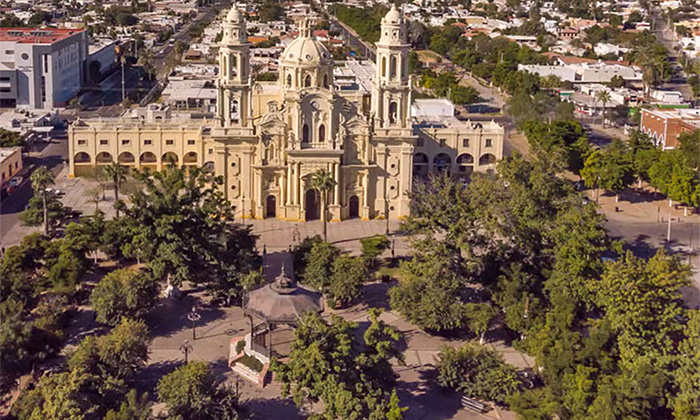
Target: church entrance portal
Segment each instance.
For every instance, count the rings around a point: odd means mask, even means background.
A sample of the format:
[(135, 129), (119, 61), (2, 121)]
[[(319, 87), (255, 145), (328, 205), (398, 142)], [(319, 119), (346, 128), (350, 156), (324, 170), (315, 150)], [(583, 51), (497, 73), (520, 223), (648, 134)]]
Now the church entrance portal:
[(359, 216), (359, 198), (356, 196), (351, 196), (349, 200), (349, 218), (358, 218)]
[(306, 218), (307, 221), (319, 219), (320, 215), (317, 193), (315, 189), (308, 189), (305, 195), (305, 199), (306, 205), (305, 204)]
[(273, 195), (269, 195), (266, 200), (266, 217), (271, 218), (275, 218), (276, 216), (276, 197)]

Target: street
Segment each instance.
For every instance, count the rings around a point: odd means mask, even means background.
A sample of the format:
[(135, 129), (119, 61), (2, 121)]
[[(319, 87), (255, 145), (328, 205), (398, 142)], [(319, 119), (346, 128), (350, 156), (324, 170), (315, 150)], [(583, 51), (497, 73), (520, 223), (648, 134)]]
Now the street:
[[(31, 172), (27, 171), (24, 176), (24, 180), (20, 187), (16, 189), (14, 193), (5, 198), (0, 204), (0, 246), (5, 247), (17, 244), (26, 233), (24, 228), (12, 229), (19, 225), (19, 215), (25, 208), (33, 195), (33, 191), (31, 187), (31, 183), (29, 179)], [(33, 152), (31, 156), (25, 159), (24, 166), (36, 168), (40, 166), (48, 166), (55, 175), (61, 171), (68, 154), (68, 148), (67, 139), (63, 138), (54, 138), (38, 152)], [(57, 188), (61, 189), (60, 180), (57, 180)]]

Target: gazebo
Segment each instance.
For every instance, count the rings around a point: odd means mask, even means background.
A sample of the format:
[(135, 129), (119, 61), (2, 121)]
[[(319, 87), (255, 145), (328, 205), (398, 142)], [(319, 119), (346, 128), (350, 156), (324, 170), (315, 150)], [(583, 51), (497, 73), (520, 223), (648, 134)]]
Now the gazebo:
[[(286, 325), (295, 326), (302, 315), (309, 311), (318, 313), (323, 311), (323, 302), (321, 293), (296, 283), (292, 277), (286, 271), (284, 263), (281, 272), (272, 283), (249, 293), (244, 300), (243, 308), (244, 314), (250, 320), (250, 349), (261, 355), (271, 358), (273, 345), (272, 340), (272, 330), (278, 325)], [(263, 321), (256, 325), (254, 320)]]

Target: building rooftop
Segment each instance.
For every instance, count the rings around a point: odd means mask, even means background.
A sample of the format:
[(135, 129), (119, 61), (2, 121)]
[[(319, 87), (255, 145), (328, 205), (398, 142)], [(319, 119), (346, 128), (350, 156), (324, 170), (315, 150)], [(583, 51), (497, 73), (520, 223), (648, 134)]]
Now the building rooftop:
[(13, 154), (17, 152), (19, 150), (21, 150), (21, 148), (0, 148), (0, 162), (2, 162)]
[(38, 28), (0, 28), (0, 41), (33, 44), (49, 44), (63, 40), (79, 33), (84, 32), (83, 30), (73, 29)]

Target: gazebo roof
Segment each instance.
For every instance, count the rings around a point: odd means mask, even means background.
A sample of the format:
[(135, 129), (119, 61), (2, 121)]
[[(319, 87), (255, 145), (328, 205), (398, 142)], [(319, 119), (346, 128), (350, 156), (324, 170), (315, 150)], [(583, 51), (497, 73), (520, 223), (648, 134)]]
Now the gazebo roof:
[(243, 308), (244, 312), (264, 320), (269, 323), (285, 323), (294, 324), (306, 311), (319, 312), (323, 311), (322, 294), (308, 287), (298, 285), (286, 272), (284, 264), (281, 274), (271, 283), (249, 293)]

